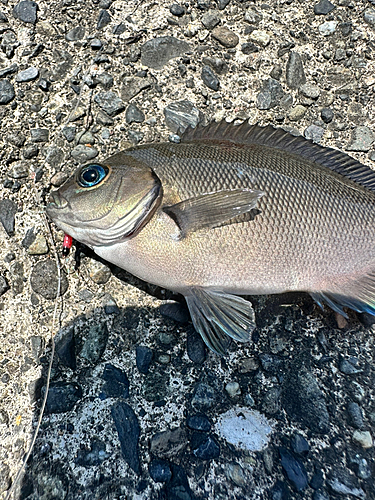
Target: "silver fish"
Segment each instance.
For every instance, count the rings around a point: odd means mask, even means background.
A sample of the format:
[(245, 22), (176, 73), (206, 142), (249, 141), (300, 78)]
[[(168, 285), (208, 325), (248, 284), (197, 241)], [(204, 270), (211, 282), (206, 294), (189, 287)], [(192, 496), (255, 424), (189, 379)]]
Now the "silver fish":
[(241, 342), (248, 341), (255, 326), (254, 310), (249, 302), (237, 295), (272, 294), (290, 291), (308, 291), (319, 305), (325, 304), (346, 317), (343, 307), (375, 315), (375, 172), (340, 151), (322, 147), (300, 137), (293, 136), (280, 129), (244, 124), (237, 127), (224, 121), (185, 132), (180, 144), (165, 143), (141, 145), (116, 154), (100, 163), (91, 163), (79, 168), (66, 184), (52, 194), (46, 212), (62, 230), (93, 249), (97, 255), (145, 280), (185, 295), (195, 328), (212, 350), (220, 354), (225, 352), (230, 337)]

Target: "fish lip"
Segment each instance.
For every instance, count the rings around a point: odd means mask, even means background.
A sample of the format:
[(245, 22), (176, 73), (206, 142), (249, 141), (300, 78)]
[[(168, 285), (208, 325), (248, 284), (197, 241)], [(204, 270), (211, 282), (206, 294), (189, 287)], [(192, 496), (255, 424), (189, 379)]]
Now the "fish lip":
[(58, 192), (60, 191), (55, 191), (50, 193), (49, 199), (49, 203), (47, 205), (47, 209), (63, 209), (67, 207), (68, 203), (68, 201)]

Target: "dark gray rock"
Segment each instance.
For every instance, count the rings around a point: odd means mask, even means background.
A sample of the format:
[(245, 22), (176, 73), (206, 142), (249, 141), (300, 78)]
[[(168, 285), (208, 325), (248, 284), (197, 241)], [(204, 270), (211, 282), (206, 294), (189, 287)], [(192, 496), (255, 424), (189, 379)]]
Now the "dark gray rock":
[(44, 151), (45, 157), (45, 161), (50, 165), (54, 167), (56, 167), (61, 164), (64, 159), (64, 154), (63, 150), (55, 146), (50, 146)]
[(320, 0), (314, 7), (314, 13), (317, 15), (325, 15), (333, 11), (333, 10), (337, 7), (328, 0)]
[(328, 494), (325, 490), (317, 490), (319, 491), (314, 491), (312, 498), (314, 500), (330, 500), (330, 496)]
[(100, 39), (96, 38), (95, 38), (91, 40), (90, 45), (91, 49), (95, 50), (99, 50), (101, 49), (103, 45)]
[(228, 64), (223, 59), (215, 57), (204, 57), (202, 61), (204, 65), (208, 65), (218, 74), (223, 74), (227, 73), (228, 69)]
[(364, 500), (367, 498), (366, 494), (362, 488), (360, 488), (357, 478), (353, 475), (346, 469), (342, 467), (336, 467), (329, 475), (327, 482), (333, 492), (337, 493), (340, 495), (347, 495)]
[(363, 15), (363, 17), (364, 21), (372, 27), (375, 27), (375, 9), (373, 8), (369, 8), (367, 9), (366, 9)]
[(129, 130), (128, 133), (128, 138), (131, 143), (135, 145), (141, 142), (144, 136), (144, 134), (143, 133), (139, 131)]
[(104, 321), (88, 325), (81, 333), (84, 339), (80, 351), (80, 357), (84, 359), (89, 363), (94, 364), (98, 362), (102, 356), (105, 350), (108, 339), (109, 334), (107, 325)]
[(100, 399), (105, 399), (111, 397), (120, 397), (124, 399), (129, 398), (129, 381), (126, 373), (109, 363), (107, 363), (104, 368), (102, 377), (105, 382), (102, 388), (102, 391), (100, 395)]
[(178, 4), (172, 4), (169, 8), (171, 14), (176, 16), (179, 17), (183, 16), (185, 13), (185, 8), (182, 6)]
[(106, 10), (101, 10), (98, 17), (97, 28), (98, 29), (102, 29), (109, 24), (110, 24), (111, 20), (111, 17), (108, 11)]
[(171, 463), (172, 478), (165, 486), (161, 491), (161, 498), (167, 500), (198, 500), (190, 488), (187, 476), (185, 470), (181, 466)]
[(20, 42), (18, 41), (14, 32), (9, 30), (3, 34), (1, 42), (1, 48), (5, 53), (7, 58), (11, 58), (13, 57), (15, 53), (15, 49), (20, 46)]
[(5, 277), (1, 275), (0, 276), (0, 297), (10, 288), (8, 283)]
[(253, 7), (251, 7), (246, 11), (245, 15), (244, 20), (251, 24), (255, 25), (259, 24), (263, 17), (262, 13)]
[(49, 81), (44, 78), (41, 78), (38, 83), (38, 87), (42, 90), (44, 91), (48, 91), (51, 85)]
[(149, 473), (152, 479), (156, 482), (167, 482), (172, 478), (172, 474), (169, 462), (165, 460), (157, 458), (151, 461), (149, 465)]
[(270, 500), (290, 500), (290, 494), (288, 488), (288, 487), (285, 482), (279, 480), (278, 479), (272, 488), (271, 487), (270, 494)]
[(293, 89), (297, 89), (302, 85), (306, 83), (306, 79), (304, 71), (303, 64), (301, 57), (298, 52), (291, 51), (287, 62), (286, 69), (286, 82), (289, 88)]
[(78, 450), (77, 458), (75, 460), (75, 464), (85, 467), (99, 466), (108, 456), (108, 453), (106, 453), (106, 443), (97, 438), (93, 438), (93, 439), (88, 450), (86, 447)]
[(18, 70), (18, 65), (15, 63), (10, 66), (0, 71), (0, 78), (2, 78), (8, 75), (16, 73)]
[(65, 39), (70, 42), (78, 41), (83, 39), (85, 35), (85, 28), (82, 26), (77, 26), (72, 29), (65, 35)]
[(190, 45), (186, 42), (170, 36), (161, 37), (150, 40), (141, 46), (141, 60), (142, 64), (148, 67), (159, 70), (171, 59), (182, 56), (183, 55), (190, 50)]
[(280, 448), (279, 451), (281, 459), (281, 463), (284, 470), (288, 478), (298, 492), (303, 491), (308, 485), (308, 479), (306, 470), (302, 462), (293, 456), (288, 450), (284, 448)]
[(143, 346), (137, 346), (136, 349), (136, 365), (140, 373), (147, 374), (149, 369), (150, 364), (153, 358), (153, 352), (150, 348)]
[(226, 6), (230, 3), (231, 0), (216, 0), (217, 6), (219, 10), (224, 10)]
[(322, 470), (320, 469), (315, 472), (310, 481), (310, 485), (313, 489), (317, 490), (321, 488), (323, 486), (324, 482), (324, 475)]
[(151, 87), (154, 82), (153, 78), (133, 77), (135, 78), (125, 78), (122, 89), (121, 94), (122, 99), (126, 102), (128, 102), (142, 91), (147, 89)]
[[(76, 384), (72, 383), (64, 383), (62, 382), (60, 383), (51, 384), (49, 388), (45, 410), (47, 414), (58, 413), (64, 413), (72, 410), (75, 405), (82, 397), (82, 390), (80, 386)], [(44, 397), (45, 390), (44, 386), (42, 390), (42, 394)]]
[(256, 45), (252, 42), (246, 42), (241, 45), (241, 50), (245, 55), (249, 55), (249, 54), (258, 52), (259, 50), (258, 46)]
[[(56, 298), (58, 286), (57, 270), (55, 261), (48, 259), (49, 260), (38, 261), (33, 267), (30, 279), (30, 283), (32, 288), (35, 293), (40, 295), (47, 299), (52, 300)], [(68, 281), (66, 277), (66, 273), (61, 269), (61, 282), (60, 295), (62, 295), (68, 290)]]
[(8, 172), (8, 176), (14, 179), (20, 179), (28, 177), (29, 173), (27, 166), (25, 165), (21, 162), (16, 162), (11, 168)]
[(197, 414), (197, 415), (190, 416), (187, 420), (187, 425), (190, 429), (198, 431), (207, 432), (211, 431), (211, 424), (207, 416), (201, 414)]
[(74, 139), (76, 134), (76, 127), (72, 126), (65, 126), (62, 131), (62, 133), (67, 141), (71, 143)]
[(205, 344), (200, 334), (196, 332), (195, 328), (190, 328), (187, 335), (187, 353), (189, 358), (193, 363), (202, 364), (206, 358), (206, 349)]
[(37, 79), (39, 75), (39, 70), (33, 66), (29, 66), (31, 67), (19, 72), (16, 77), (16, 82), (20, 83), (23, 82), (32, 82), (32, 81)]
[(297, 433), (296, 433), (292, 435), (291, 440), (291, 445), (292, 451), (298, 455), (307, 455), (310, 449), (310, 447), (306, 439), (301, 434)]
[(171, 131), (175, 133), (179, 132), (182, 133), (190, 126), (194, 129), (197, 126), (201, 119), (201, 114), (198, 108), (195, 107), (194, 104), (187, 100), (183, 100), (178, 102), (172, 103), (164, 109), (165, 120), (168, 127)]
[(85, 146), (87, 145), (78, 144), (71, 152), (71, 156), (79, 163), (85, 163), (90, 160), (98, 156), (99, 152), (95, 147)]
[(103, 72), (103, 73), (96, 75), (95, 80), (106, 90), (110, 89), (113, 86), (114, 82), (112, 75), (108, 74), (110, 73)]
[(74, 331), (74, 327), (70, 327), (59, 332), (56, 337), (55, 344), (56, 353), (60, 361), (63, 365), (68, 367), (74, 371), (76, 368), (76, 358), (75, 349), (76, 347)]
[(31, 228), (27, 230), (25, 236), (22, 241), (21, 243), (24, 248), (29, 248), (31, 244), (35, 241), (36, 237), (36, 235), (34, 229), (36, 228)]
[(184, 324), (188, 322), (190, 318), (189, 310), (182, 304), (178, 302), (169, 302), (161, 305), (159, 308), (161, 315), (165, 317), (173, 320), (179, 323)]
[(354, 151), (365, 152), (369, 151), (374, 141), (374, 135), (371, 129), (365, 126), (357, 126), (352, 132), (351, 139), (346, 147), (346, 151)]
[(311, 140), (316, 143), (320, 143), (324, 133), (324, 129), (321, 127), (315, 125), (311, 125), (305, 129), (304, 134), (305, 138)]
[(24, 268), (23, 263), (17, 261), (13, 261), (10, 266), (9, 271), (11, 283), (11, 287), (14, 295), (17, 295), (23, 292), (24, 284)]
[(152, 436), (150, 442), (150, 449), (151, 453), (161, 458), (168, 459), (172, 458), (176, 461), (177, 456), (187, 445), (187, 435), (185, 430), (181, 428), (177, 428), (173, 430), (169, 430), (157, 433)]
[(11, 133), (7, 134), (6, 139), (8, 142), (19, 148), (23, 146), (25, 144), (26, 140), (26, 138), (22, 133), (18, 132), (9, 132)]
[(362, 370), (357, 364), (346, 359), (342, 359), (339, 364), (339, 368), (341, 372), (347, 375), (351, 375), (355, 374), (363, 372), (362, 371)]
[(109, 91), (107, 92), (100, 92), (94, 96), (94, 100), (99, 107), (106, 113), (111, 117), (113, 117), (125, 110), (125, 105), (123, 101), (119, 97), (116, 93)]
[(217, 396), (215, 391), (212, 387), (205, 383), (199, 383), (196, 387), (194, 393), (191, 404), (194, 409), (203, 411), (213, 406), (216, 400)]
[(30, 130), (30, 138), (33, 143), (41, 143), (48, 142), (49, 140), (49, 129), (35, 128)]
[(38, 6), (36, 2), (28, 0), (22, 0), (14, 6), (13, 11), (13, 16), (17, 19), (21, 20), (22, 22), (34, 24), (36, 23)]
[(22, 155), (24, 159), (31, 159), (39, 155), (39, 149), (37, 145), (35, 144), (27, 144), (23, 150), (22, 151)]
[(212, 12), (208, 12), (203, 15), (201, 19), (202, 24), (209, 30), (211, 30), (220, 23), (220, 19), (219, 15), (215, 12), (214, 11)]
[(323, 108), (321, 111), (321, 119), (322, 119), (324, 123), (328, 124), (329, 123), (333, 120), (334, 116), (334, 114), (332, 110), (328, 108)]
[(125, 118), (127, 123), (130, 124), (134, 122), (137, 123), (141, 123), (145, 120), (145, 116), (143, 112), (135, 105), (134, 104), (130, 104), (127, 109), (126, 112)]
[(202, 69), (201, 76), (203, 83), (209, 88), (215, 91), (219, 89), (220, 85), (220, 81), (219, 80), (212, 70), (208, 65), (204, 65)]
[(4, 105), (7, 104), (13, 100), (15, 96), (15, 93), (13, 85), (6, 79), (4, 79), (0, 81), (0, 105)]
[(113, 34), (118, 35), (119, 35), (123, 34), (126, 30), (126, 26), (122, 23), (121, 23), (118, 25), (114, 26), (113, 30)]
[(138, 420), (132, 408), (127, 404), (123, 402), (118, 402), (112, 406), (111, 413), (119, 438), (122, 454), (125, 460), (133, 471), (137, 474), (140, 474), (141, 470), (140, 466), (138, 446), (140, 431)]
[(213, 436), (207, 436), (203, 443), (200, 444), (197, 448), (193, 450), (193, 454), (198, 458), (202, 460), (211, 460), (219, 457), (220, 453), (220, 447), (218, 443)]
[(269, 78), (263, 82), (261, 91), (257, 94), (257, 105), (258, 109), (264, 110), (272, 108), (276, 106), (280, 103), (281, 98), (285, 95), (280, 82), (272, 78)]
[(14, 201), (7, 199), (2, 199), (0, 202), (0, 221), (9, 237), (14, 234), (15, 226), (15, 215), (18, 210), (18, 208)]
[(361, 407), (357, 404), (359, 403), (353, 402), (352, 401), (348, 403), (347, 409), (350, 420), (351, 425), (356, 428), (359, 429), (364, 429), (364, 424), (362, 412)]

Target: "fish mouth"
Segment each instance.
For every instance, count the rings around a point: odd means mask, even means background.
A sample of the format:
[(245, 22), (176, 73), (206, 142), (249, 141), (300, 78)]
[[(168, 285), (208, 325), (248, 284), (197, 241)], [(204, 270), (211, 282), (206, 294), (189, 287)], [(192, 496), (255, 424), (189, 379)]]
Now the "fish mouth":
[(49, 203), (47, 205), (47, 212), (48, 210), (49, 209), (63, 209), (68, 205), (68, 201), (57, 191), (53, 191), (55, 192), (50, 193), (49, 199)]

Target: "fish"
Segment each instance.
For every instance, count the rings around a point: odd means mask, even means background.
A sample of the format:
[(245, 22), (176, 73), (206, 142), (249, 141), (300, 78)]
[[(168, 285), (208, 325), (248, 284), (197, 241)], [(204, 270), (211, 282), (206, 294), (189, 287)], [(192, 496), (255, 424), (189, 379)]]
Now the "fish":
[(231, 340), (248, 343), (257, 324), (251, 302), (243, 296), (281, 293), (295, 291), (308, 292), (319, 306), (326, 305), (347, 318), (346, 308), (375, 315), (375, 171), (339, 150), (324, 147), (270, 125), (263, 127), (246, 123), (237, 125), (223, 121), (187, 129), (181, 136), (180, 144), (169, 142), (138, 145), (117, 153), (101, 162), (82, 165), (62, 187), (51, 193), (46, 209), (48, 215), (61, 230), (91, 248), (98, 256), (144, 280), (181, 294), (185, 297), (193, 324), (209, 348), (220, 355), (226, 353)]

